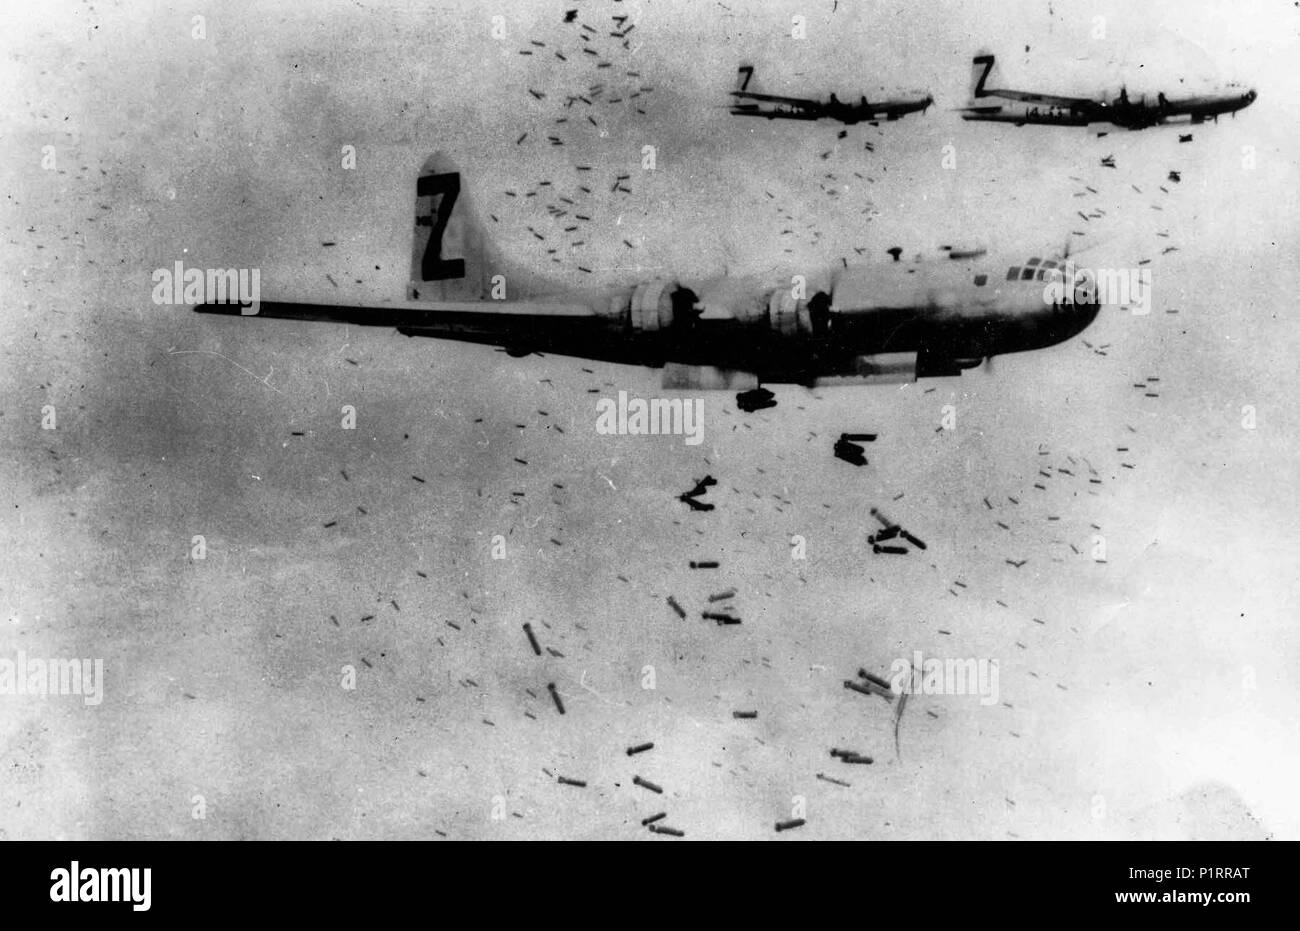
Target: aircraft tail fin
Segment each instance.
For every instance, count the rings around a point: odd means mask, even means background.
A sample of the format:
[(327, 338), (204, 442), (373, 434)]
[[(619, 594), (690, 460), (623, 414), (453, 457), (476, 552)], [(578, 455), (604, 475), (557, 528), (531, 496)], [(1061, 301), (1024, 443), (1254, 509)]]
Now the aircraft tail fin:
[(424, 163), (416, 180), (411, 276), (407, 297), (412, 300), (449, 301), (483, 300), (504, 295), (511, 300), (528, 299), (553, 293), (559, 288), (540, 276), (502, 259), (474, 206), (468, 185), (459, 169), (445, 153), (437, 152)]
[(970, 95), (972, 100), (987, 96), (986, 83), (993, 75), (996, 67), (996, 60), (993, 53), (982, 49), (972, 58), (971, 91)]
[(738, 69), (737, 85), (734, 92), (741, 93), (748, 91), (754, 72), (754, 67), (752, 64), (744, 63)]

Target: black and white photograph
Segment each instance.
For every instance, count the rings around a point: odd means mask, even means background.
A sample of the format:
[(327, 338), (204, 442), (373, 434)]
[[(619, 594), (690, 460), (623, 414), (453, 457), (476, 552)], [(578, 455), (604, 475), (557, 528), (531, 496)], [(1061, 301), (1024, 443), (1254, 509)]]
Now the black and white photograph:
[[(1300, 839), (1300, 650), (1297, 615), (1300, 292), (1300, 3), (1214, 0), (47, 0), (0, 11), (4, 218), (0, 289), (0, 840), (68, 843), (158, 841), (1275, 841)], [(111, 884), (72, 855), (47, 885), (52, 901), (147, 900), (142, 875)], [(1188, 853), (1147, 867), (1233, 867)]]

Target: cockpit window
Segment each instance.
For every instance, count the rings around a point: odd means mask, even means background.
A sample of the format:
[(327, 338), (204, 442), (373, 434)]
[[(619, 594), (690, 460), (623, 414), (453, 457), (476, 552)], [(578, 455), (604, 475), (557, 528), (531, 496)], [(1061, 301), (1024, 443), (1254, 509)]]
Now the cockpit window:
[(985, 274), (979, 274), (974, 277), (974, 282), (975, 286), (980, 287), (984, 286), (987, 282), (988, 276)]
[(1057, 268), (1057, 262), (1052, 260), (1047, 260), (1042, 263), (1042, 267), (1048, 269)]
[(1035, 257), (1028, 260), (1027, 264), (1031, 266), (1037, 266), (1040, 262), (1040, 258)]
[(1035, 268), (1027, 266), (1022, 269), (1021, 280), (1031, 280), (1034, 278)]
[(1021, 270), (1020, 267), (1011, 267), (1008, 271), (1006, 278), (1009, 281), (1017, 279)]

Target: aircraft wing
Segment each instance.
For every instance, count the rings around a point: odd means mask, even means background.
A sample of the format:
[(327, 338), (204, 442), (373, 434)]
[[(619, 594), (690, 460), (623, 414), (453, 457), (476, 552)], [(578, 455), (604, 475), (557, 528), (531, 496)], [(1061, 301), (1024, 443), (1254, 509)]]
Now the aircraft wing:
[[(364, 326), (392, 327), (405, 336), (444, 339), (499, 347), (515, 358), (537, 352), (605, 362), (663, 368), (665, 387), (710, 389), (745, 388), (757, 386), (756, 368), (767, 358), (747, 343), (726, 339), (703, 339), (695, 346), (683, 347), (668, 330), (656, 334), (631, 332), (620, 319), (602, 316), (583, 305), (541, 302), (436, 302), (420, 301), (342, 305), (262, 301), (254, 318), (343, 323)], [(239, 304), (205, 304), (194, 307), (198, 313), (241, 316)]]
[(213, 303), (196, 305), (195, 310), (201, 313), (349, 323), (359, 325), (398, 326), (420, 322), (432, 322), (440, 319), (455, 320), (468, 316), (501, 320), (511, 318), (599, 318), (590, 307), (581, 303), (557, 301), (430, 301), (410, 300), (401, 302), (367, 302), (345, 305), (271, 301), (260, 302), (257, 314), (244, 314), (238, 303)]
[(732, 91), (731, 96), (741, 99), (758, 102), (771, 103), (778, 103), (793, 106), (813, 107), (818, 108), (824, 105), (819, 101), (806, 98), (798, 98), (741, 91)]
[(1008, 90), (986, 90), (983, 96), (994, 96), (1009, 100), (1015, 100), (1021, 102), (1068, 108), (1094, 107), (1098, 105), (1098, 101), (1088, 98), (1057, 96), (1024, 91)]
[[(539, 301), (499, 302), (493, 301), (370, 303), (343, 305), (261, 301), (256, 318), (343, 323), (362, 326), (392, 327), (407, 336), (426, 336), (502, 347), (514, 356), (536, 351), (549, 351), (611, 361), (645, 364), (644, 353), (620, 340), (616, 332), (611, 332), (608, 320), (597, 315), (590, 307), (580, 304)], [(204, 304), (194, 307), (198, 313), (240, 316), (239, 304)]]

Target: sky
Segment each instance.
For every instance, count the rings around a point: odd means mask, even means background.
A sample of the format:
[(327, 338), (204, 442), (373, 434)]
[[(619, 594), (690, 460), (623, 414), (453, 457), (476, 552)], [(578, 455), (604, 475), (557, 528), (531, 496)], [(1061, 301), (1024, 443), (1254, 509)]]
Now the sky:
[[(0, 696), (0, 838), (666, 838), (639, 824), (659, 810), (688, 838), (1297, 838), (1296, 735), (1296, 340), (1287, 297), (1297, 290), (1297, 7), (1291, 3), (649, 3), (250, 3), (52, 3), (0, 12), (4, 234), (0, 255), (0, 490), (0, 657), (102, 657), (105, 698)], [(1152, 314), (1109, 309), (1078, 339), (949, 379), (819, 391), (777, 386), (777, 407), (747, 415), (728, 392), (704, 395), (705, 440), (598, 434), (594, 398), (662, 395), (658, 372), (554, 356), (523, 358), (376, 329), (202, 316), (151, 302), (153, 270), (186, 265), (259, 268), (263, 300), (401, 301), (408, 280), (414, 175), (433, 151), (452, 153), (503, 254), (567, 287), (735, 273), (781, 274), (902, 254), (940, 262), (940, 245), (977, 246), (1018, 259), (1069, 243), (1091, 262), (1152, 267)], [(1236, 82), (1260, 92), (1254, 106), (1216, 124), (1135, 132), (962, 123), (971, 54), (996, 51), (1003, 85), (1066, 94), (1200, 90)], [(763, 91), (813, 96), (931, 91), (935, 108), (880, 127), (747, 121), (725, 111), (741, 62)], [(912, 654), (999, 662), (998, 702), (957, 695), (912, 695), (894, 741), (894, 706), (842, 687), (862, 669), (881, 675)], [(871, 552), (874, 506), (928, 543), (905, 557)], [(582, 246), (543, 207), (554, 191), (581, 192)], [(843, 431), (877, 433), (861, 469), (831, 456)], [(710, 596), (732, 588), (739, 626), (699, 620)], [(695, 512), (676, 498), (707, 474), (714, 511)], [(872, 755), (873, 765), (840, 764), (833, 746)], [(599, 55), (582, 54), (581, 22), (596, 30)], [(601, 104), (564, 106), (601, 83)]]

